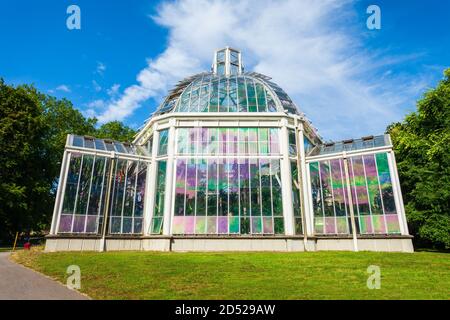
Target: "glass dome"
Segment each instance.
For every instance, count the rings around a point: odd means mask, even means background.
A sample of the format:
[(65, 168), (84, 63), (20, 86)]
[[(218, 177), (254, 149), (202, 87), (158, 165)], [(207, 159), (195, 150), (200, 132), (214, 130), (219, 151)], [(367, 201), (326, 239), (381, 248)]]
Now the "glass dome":
[(247, 73), (243, 72), (241, 53), (229, 47), (216, 52), (211, 72), (205, 72), (187, 78), (181, 81), (172, 89), (154, 114), (158, 115), (170, 112), (281, 112), (295, 114), (300, 114), (296, 106), (287, 94), (267, 76), (255, 72)]

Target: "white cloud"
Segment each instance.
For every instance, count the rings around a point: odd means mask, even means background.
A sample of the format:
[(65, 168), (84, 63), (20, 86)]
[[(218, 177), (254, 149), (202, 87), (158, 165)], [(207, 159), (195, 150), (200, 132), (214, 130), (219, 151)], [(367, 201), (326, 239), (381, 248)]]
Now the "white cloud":
[(110, 89), (107, 89), (107, 94), (111, 97), (115, 97), (119, 93), (120, 85), (121, 84), (116, 84), (112, 85)]
[[(364, 26), (349, 25), (356, 15), (365, 15), (365, 11), (355, 12), (352, 0), (329, 0), (325, 1), (305, 0), (272, 1), (268, 0), (246, 0), (237, 2), (232, 0), (187, 0), (162, 3), (152, 20), (169, 30), (168, 46), (160, 56), (148, 60), (148, 66), (137, 75), (137, 84), (127, 87), (120, 96), (111, 100), (98, 116), (100, 123), (115, 120), (122, 120), (134, 113), (145, 101), (151, 98), (160, 101), (173, 84), (184, 77), (200, 71), (209, 70), (214, 50), (228, 45), (242, 50), (246, 69), (257, 71), (270, 76), (287, 91), (303, 112), (311, 119), (325, 138), (341, 138), (382, 133), (388, 123), (401, 119), (406, 106), (411, 103), (425, 83), (423, 79), (412, 80), (386, 72), (389, 67), (414, 58), (414, 56), (390, 57), (382, 52), (370, 52), (363, 47), (363, 39), (359, 34), (367, 31)], [(142, 111), (150, 115), (152, 110)]]
[(92, 84), (94, 89), (96, 92), (100, 92), (102, 89), (102, 87), (98, 84), (96, 80), (92, 80)]
[(101, 75), (103, 75), (106, 70), (106, 66), (105, 64), (101, 62), (97, 62), (96, 70), (96, 74), (97, 73)]
[(69, 93), (71, 92), (71, 90), (69, 86), (62, 84), (55, 88), (55, 90), (64, 92)]

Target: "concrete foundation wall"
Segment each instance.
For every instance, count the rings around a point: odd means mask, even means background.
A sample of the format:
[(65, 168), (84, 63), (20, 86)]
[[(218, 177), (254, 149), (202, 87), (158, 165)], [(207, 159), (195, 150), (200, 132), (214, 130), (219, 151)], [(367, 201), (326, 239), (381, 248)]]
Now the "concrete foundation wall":
[[(308, 239), (306, 243), (300, 238), (280, 238), (252, 239), (224, 238), (220, 239), (214, 238), (144, 238), (142, 239), (107, 239), (104, 246), (106, 251), (174, 251), (178, 252), (195, 251), (211, 251), (215, 252), (228, 251), (265, 251), (292, 252), (315, 251), (354, 251), (353, 239)], [(380, 238), (378, 239), (358, 239), (357, 243), (358, 251), (406, 252), (413, 252), (414, 250), (411, 239), (407, 238)], [(89, 239), (49, 238), (46, 242), (45, 251), (49, 252), (66, 251), (103, 251), (102, 239)]]

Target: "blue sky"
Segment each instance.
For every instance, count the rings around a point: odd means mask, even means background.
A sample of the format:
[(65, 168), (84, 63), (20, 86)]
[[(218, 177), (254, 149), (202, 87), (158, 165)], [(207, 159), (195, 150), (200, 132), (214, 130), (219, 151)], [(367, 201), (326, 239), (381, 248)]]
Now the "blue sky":
[[(209, 69), (214, 49), (228, 45), (242, 49), (247, 70), (255, 70), (270, 76), (283, 87), (326, 139), (341, 139), (381, 133), (389, 123), (400, 120), (415, 107), (415, 102), (427, 88), (434, 86), (442, 76), (443, 69), (450, 66), (450, 36), (448, 24), (449, 1), (440, 0), (416, 1), (399, 0), (367, 1), (363, 0), (295, 1), (246, 0), (242, 1), (220, 0), (150, 1), (146, 0), (110, 1), (103, 0), (29, 1), (3, 1), (0, 5), (0, 77), (13, 84), (32, 83), (40, 90), (60, 98), (67, 98), (86, 115), (97, 116), (101, 122), (117, 119), (137, 128), (155, 109), (171, 86), (183, 77), (196, 72)], [(366, 26), (366, 7), (376, 3), (381, 9), (381, 30), (368, 30)], [(81, 30), (68, 30), (66, 26), (66, 9), (73, 3), (81, 8)]]

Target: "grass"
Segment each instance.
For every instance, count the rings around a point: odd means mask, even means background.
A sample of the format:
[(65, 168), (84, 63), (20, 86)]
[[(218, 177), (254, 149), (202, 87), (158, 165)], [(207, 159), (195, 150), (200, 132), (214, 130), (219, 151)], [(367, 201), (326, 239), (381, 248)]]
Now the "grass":
[[(450, 255), (445, 253), (436, 253), (422, 252), (411, 254), (399, 253), (355, 252), (270, 253), (184, 253), (162, 252), (115, 252), (99, 253), (93, 252), (47, 253), (35, 248), (34, 250), (16, 252), (13, 256), (14, 260), (54, 278), (64, 283), (67, 276), (66, 272), (68, 265), (79, 265), (81, 270), (81, 291), (95, 299), (446, 299), (450, 299)], [(369, 275), (367, 269), (369, 265), (378, 265), (381, 269), (381, 289), (369, 290), (366, 284)]]
[[(11, 247), (0, 247), (0, 252), (8, 252), (13, 251), (13, 248)], [(24, 249), (20, 247), (16, 247), (15, 251), (16, 249), (16, 251)]]

